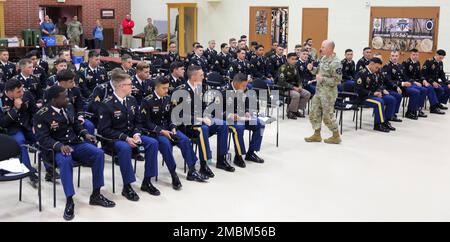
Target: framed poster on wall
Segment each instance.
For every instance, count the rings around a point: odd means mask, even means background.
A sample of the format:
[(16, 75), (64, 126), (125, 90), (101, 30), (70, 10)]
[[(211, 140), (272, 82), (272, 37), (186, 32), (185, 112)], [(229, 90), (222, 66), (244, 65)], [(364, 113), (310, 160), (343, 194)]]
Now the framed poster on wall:
[(410, 51), (415, 48), (420, 52), (419, 59), (422, 64), (428, 59), (433, 57), (438, 47), (439, 37), (439, 23), (440, 7), (371, 7), (370, 30), (368, 43), (375, 53), (381, 54), (384, 63), (389, 60), (391, 50), (395, 49), (400, 51), (399, 63), (410, 57)]
[(435, 29), (434, 19), (416, 18), (373, 18), (372, 48), (376, 50), (388, 50), (411, 51), (412, 49), (416, 49), (420, 52), (431, 53), (433, 49)]

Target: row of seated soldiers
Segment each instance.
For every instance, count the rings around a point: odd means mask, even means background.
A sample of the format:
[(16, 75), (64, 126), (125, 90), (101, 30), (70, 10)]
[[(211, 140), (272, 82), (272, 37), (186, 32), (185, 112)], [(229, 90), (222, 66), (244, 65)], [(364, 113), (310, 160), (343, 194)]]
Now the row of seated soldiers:
[[(173, 89), (182, 83), (186, 76), (177, 77), (169, 75), (175, 70), (171, 66), (172, 62), (181, 69), (180, 61), (184, 63), (184, 67), (195, 66), (200, 66), (205, 73), (216, 72), (231, 79), (239, 72), (249, 76), (249, 89), (256, 83), (262, 83), (268, 87), (279, 81), (280, 74), (284, 77), (290, 68), (279, 68), (288, 65), (284, 47), (275, 43), (270, 52), (265, 52), (264, 46), (252, 41), (250, 49), (246, 47), (246, 41), (241, 40), (235, 48), (223, 42), (220, 53), (215, 50), (216, 44), (213, 40), (208, 42), (208, 46), (206, 50), (197, 42), (193, 44), (193, 49), (184, 60), (178, 55), (176, 43), (170, 43), (168, 55), (163, 56), (163, 67), (169, 71), (168, 76), (171, 81), (171, 88)], [(424, 115), (422, 109), (427, 98), (429, 99), (432, 113), (442, 113), (449, 95), (442, 60), (445, 56), (445, 51), (441, 50), (422, 66), (418, 60), (418, 50), (411, 50), (411, 57), (402, 63), (398, 63), (398, 52), (391, 53), (388, 63), (384, 65), (380, 73), (379, 78), (387, 89), (396, 99), (394, 121), (399, 110), (402, 96), (411, 96), (411, 101), (408, 106), (406, 118), (415, 119)], [(308, 70), (308, 65), (317, 66), (320, 61), (309, 44), (303, 46), (297, 45), (295, 51), (297, 59), (295, 64), (295, 68), (300, 80), (290, 78), (289, 82), (295, 82), (291, 85), (282, 80), (283, 86), (289, 90), (291, 97), (291, 102), (288, 108), (287, 115), (289, 119), (296, 119), (300, 117), (305, 117), (306, 104), (316, 92), (315, 76)], [(78, 71), (78, 84), (81, 89), (82, 95), (86, 100), (102, 100), (107, 88), (108, 73), (100, 64), (98, 56), (95, 52), (90, 52), (88, 62), (82, 63)], [(341, 92), (346, 86), (348, 91), (355, 91), (355, 83), (361, 70), (365, 70), (372, 56), (372, 50), (368, 47), (363, 49), (363, 56), (356, 64), (353, 60), (353, 51), (349, 49), (345, 51), (345, 57), (342, 61), (342, 76), (343, 82), (337, 87)], [(38, 59), (36, 53), (32, 52), (26, 56), (33, 61), (33, 73), (38, 79), (41, 87), (34, 91), (38, 97), (42, 92), (38, 90), (54, 82), (55, 76), (46, 79), (48, 71), (48, 63)], [(74, 71), (75, 67), (70, 63), (70, 51), (62, 51), (59, 58), (55, 63), (55, 71), (62, 68), (68, 68)], [(152, 91), (150, 85), (134, 80), (136, 89), (134, 93), (139, 101), (147, 93)], [(131, 76), (136, 76), (136, 72), (133, 66), (131, 56), (123, 55), (121, 67)], [(12, 77), (11, 65), (6, 62), (0, 63), (4, 67), (2, 73), (6, 73), (6, 77)], [(24, 87), (33, 89), (38, 81), (27, 81)], [(0, 50), (0, 59), (4, 59), (5, 53)], [(413, 89), (422, 89), (421, 94), (417, 94)], [(411, 89), (408, 83), (412, 83)], [(416, 87), (420, 84), (420, 88)]]
[[(2, 89), (1, 100), (0, 127), (21, 145), (38, 143), (48, 149), (54, 150), (56, 154), (54, 158), (61, 175), (54, 171), (52, 167), (45, 163), (46, 172), (45, 180), (61, 179), (67, 200), (64, 218), (70, 221), (74, 216), (74, 203), (72, 198), (75, 193), (72, 181), (72, 168), (74, 160), (81, 161), (93, 169), (93, 192), (90, 198), (90, 204), (106, 207), (114, 207), (115, 203), (100, 194), (100, 188), (104, 185), (103, 176), (104, 152), (96, 147), (96, 133), (114, 141), (110, 144), (117, 154), (124, 185), (121, 195), (134, 202), (140, 198), (130, 185), (136, 180), (132, 166), (131, 155), (138, 148), (143, 148), (145, 163), (145, 176), (140, 189), (156, 196), (161, 193), (151, 182), (151, 178), (157, 176), (157, 151), (161, 152), (172, 177), (172, 187), (178, 191), (182, 186), (175, 171), (176, 166), (172, 151), (174, 145), (179, 146), (189, 170), (187, 180), (203, 182), (215, 176), (207, 164), (212, 163), (212, 154), (208, 138), (214, 134), (218, 134), (217, 168), (231, 172), (235, 169), (227, 162), (228, 144), (228, 131), (233, 132), (236, 155), (233, 161), (236, 166), (245, 168), (245, 160), (260, 163), (265, 162), (255, 153), (260, 150), (264, 125), (257, 119), (254, 126), (247, 123), (252, 117), (247, 109), (243, 118), (234, 113), (201, 118), (200, 124), (187, 129), (186, 134), (192, 136), (191, 132), (198, 137), (200, 164), (200, 171), (196, 171), (195, 164), (198, 159), (194, 153), (191, 142), (173, 123), (170, 116), (172, 107), (178, 100), (170, 100), (168, 95), (176, 89), (184, 90), (193, 95), (198, 86), (202, 86), (204, 75), (200, 67), (190, 66), (187, 74), (188, 80), (184, 82), (185, 68), (183, 62), (175, 62), (170, 64), (170, 75), (154, 80), (150, 79), (150, 66), (145, 62), (140, 62), (134, 70), (128, 57), (123, 59), (122, 68), (115, 69), (109, 74), (101, 67), (98, 54), (93, 50), (89, 55), (89, 61), (81, 66), (76, 73), (68, 68), (68, 63), (63, 57), (54, 62), (55, 74), (44, 83), (32, 72), (36, 69), (32, 59), (22, 59), (18, 64), (19, 73), (6, 81)], [(35, 169), (31, 166), (27, 148), (22, 146), (21, 160), (32, 172), (30, 183), (36, 188), (38, 180)], [(232, 90), (244, 90), (247, 86), (247, 75), (237, 74), (228, 88)], [(247, 151), (243, 138), (245, 128), (254, 131)], [(244, 120), (243, 124), (230, 126), (220, 121), (228, 118), (233, 121)], [(94, 115), (86, 117), (84, 111), (90, 111)], [(184, 114), (191, 117), (195, 114)], [(193, 96), (186, 100), (194, 100)]]

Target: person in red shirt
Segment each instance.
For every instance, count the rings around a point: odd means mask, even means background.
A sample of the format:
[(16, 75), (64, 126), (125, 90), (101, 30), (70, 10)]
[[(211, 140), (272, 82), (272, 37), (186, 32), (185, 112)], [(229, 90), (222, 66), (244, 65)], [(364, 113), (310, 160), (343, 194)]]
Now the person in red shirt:
[(122, 22), (123, 33), (122, 36), (122, 47), (127, 49), (132, 47), (133, 30), (134, 26), (134, 22), (135, 21), (131, 20), (131, 15), (129, 14), (127, 14), (125, 19)]

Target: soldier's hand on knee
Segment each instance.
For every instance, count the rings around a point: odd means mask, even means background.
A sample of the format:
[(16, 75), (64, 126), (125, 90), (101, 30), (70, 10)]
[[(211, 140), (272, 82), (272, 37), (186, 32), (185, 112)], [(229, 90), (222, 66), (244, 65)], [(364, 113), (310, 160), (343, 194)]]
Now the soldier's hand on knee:
[(62, 146), (61, 149), (61, 153), (66, 156), (69, 156), (73, 151), (73, 150), (70, 146), (64, 145), (66, 146)]

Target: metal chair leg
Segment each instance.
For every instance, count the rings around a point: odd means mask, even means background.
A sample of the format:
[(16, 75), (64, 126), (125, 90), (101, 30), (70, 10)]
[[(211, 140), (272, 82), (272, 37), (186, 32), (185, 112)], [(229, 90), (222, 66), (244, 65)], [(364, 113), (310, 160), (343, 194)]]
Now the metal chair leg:
[(114, 161), (115, 157), (113, 152), (111, 158), (112, 156), (112, 188), (114, 194), (115, 192), (115, 166)]
[(56, 208), (56, 173), (55, 175), (56, 170), (55, 172), (56, 168), (54, 164), (53, 169), (53, 194), (54, 204), (54, 208)]
[(42, 191), (41, 186), (41, 159), (38, 159), (38, 198), (39, 210), (41, 213), (42, 209), (42, 204), (41, 189)]
[(22, 180), (24, 179), (20, 179), (19, 192), (19, 201), (22, 201)]
[(77, 183), (79, 189), (80, 186), (80, 180), (81, 166), (79, 166), (78, 169), (78, 182)]

